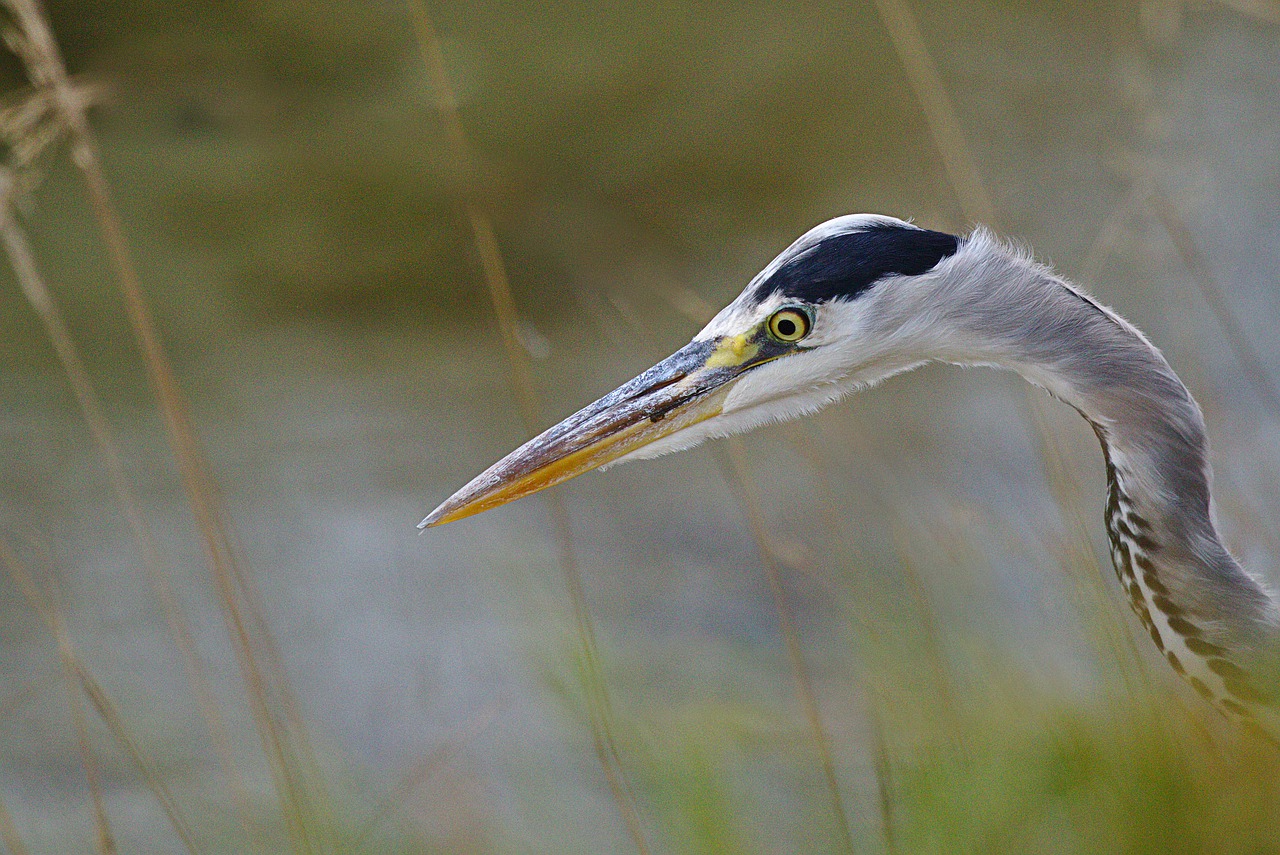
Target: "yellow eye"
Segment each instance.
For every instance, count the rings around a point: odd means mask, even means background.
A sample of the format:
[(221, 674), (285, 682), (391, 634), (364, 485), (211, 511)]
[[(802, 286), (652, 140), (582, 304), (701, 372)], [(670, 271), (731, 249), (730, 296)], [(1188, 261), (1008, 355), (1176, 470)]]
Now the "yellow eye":
[(810, 319), (803, 311), (788, 308), (777, 311), (768, 319), (768, 328), (771, 335), (778, 340), (787, 343), (795, 342), (804, 338), (810, 332)]

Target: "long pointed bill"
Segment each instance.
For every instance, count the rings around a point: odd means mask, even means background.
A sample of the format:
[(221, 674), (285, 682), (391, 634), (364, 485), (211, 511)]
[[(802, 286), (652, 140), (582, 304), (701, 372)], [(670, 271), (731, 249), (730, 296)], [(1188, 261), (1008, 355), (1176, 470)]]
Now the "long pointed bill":
[(749, 368), (782, 355), (766, 341), (752, 340), (747, 334), (710, 341), (694, 341), (660, 363), (516, 449), (464, 486), (422, 521), (420, 528), (444, 524), (494, 508), (600, 467), (650, 443), (718, 415), (732, 382)]

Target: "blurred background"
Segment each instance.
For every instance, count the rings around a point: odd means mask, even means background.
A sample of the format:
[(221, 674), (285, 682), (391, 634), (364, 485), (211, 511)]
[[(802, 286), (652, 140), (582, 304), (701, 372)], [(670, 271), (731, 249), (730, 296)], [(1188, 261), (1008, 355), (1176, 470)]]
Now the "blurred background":
[[(47, 327), (8, 263), (0, 278), (0, 840), (15, 851), (229, 852), (1280, 852), (1280, 762), (1274, 750), (1232, 728), (1179, 684), (1122, 604), (1105, 549), (1102, 454), (1084, 420), (1009, 376), (934, 365), (801, 422), (583, 478), (545, 495), (419, 535), (415, 523), (457, 487), (528, 437), (519, 395), (534, 392), (542, 429), (670, 353), (798, 234), (834, 214), (872, 210), (958, 233), (986, 221), (1132, 319), (1160, 346), (1206, 410), (1223, 532), (1242, 562), (1280, 587), (1280, 348), (1280, 6), (1272, 0), (605, 4), (58, 0), (46, 12), (74, 82), (93, 99), (90, 121), (142, 290), (207, 459), (207, 479), (175, 458), (151, 379), (157, 357), (140, 353), (84, 182), (55, 119), (19, 121), (42, 96), (17, 57), (2, 59), (10, 206), (85, 366), (155, 551), (147, 556)], [(516, 370), (499, 331), (475, 227), (492, 229), (516, 310)]]

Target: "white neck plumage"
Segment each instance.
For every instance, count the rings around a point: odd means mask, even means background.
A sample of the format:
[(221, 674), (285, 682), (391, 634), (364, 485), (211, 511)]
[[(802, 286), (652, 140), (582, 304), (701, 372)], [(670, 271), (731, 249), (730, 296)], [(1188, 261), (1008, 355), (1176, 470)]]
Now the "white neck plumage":
[(993, 365), (1011, 369), (1077, 409), (1092, 425), (1103, 446), (1109, 488), (1106, 521), (1116, 573), (1135, 613), (1172, 667), (1218, 708), (1243, 719), (1270, 718), (1271, 699), (1254, 683), (1246, 669), (1275, 655), (1280, 613), (1262, 586), (1242, 569), (1223, 546), (1210, 509), (1210, 472), (1203, 419), (1199, 407), (1158, 350), (1132, 325), (1037, 264), (1005, 248), (981, 231), (933, 272), (866, 295), (878, 305), (860, 315), (880, 327), (871, 335), (891, 344), (888, 350), (966, 365)]

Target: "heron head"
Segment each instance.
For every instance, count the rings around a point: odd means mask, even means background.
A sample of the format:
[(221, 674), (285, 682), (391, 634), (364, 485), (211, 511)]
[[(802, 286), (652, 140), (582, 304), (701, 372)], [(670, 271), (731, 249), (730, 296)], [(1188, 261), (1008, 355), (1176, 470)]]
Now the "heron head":
[(954, 236), (917, 227), (895, 218), (862, 214), (835, 218), (810, 230), (778, 256), (684, 348), (518, 448), (471, 481), (426, 517), (420, 527), (439, 525), (496, 507), (596, 468), (622, 460), (647, 458), (694, 446), (708, 438), (732, 435), (762, 424), (812, 412), (854, 390), (919, 363), (894, 346), (868, 310), (871, 295), (895, 280), (926, 274), (957, 251), (961, 241)]

